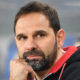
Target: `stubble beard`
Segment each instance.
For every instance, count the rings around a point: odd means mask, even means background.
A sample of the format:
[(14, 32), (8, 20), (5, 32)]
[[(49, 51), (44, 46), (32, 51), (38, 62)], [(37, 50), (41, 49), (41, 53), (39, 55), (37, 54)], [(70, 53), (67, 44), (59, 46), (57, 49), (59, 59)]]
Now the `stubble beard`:
[[(36, 72), (46, 70), (52, 66), (52, 63), (53, 65), (55, 61), (57, 56), (57, 43), (55, 43), (54, 47), (51, 53), (49, 53), (49, 54), (46, 58), (43, 52), (41, 51), (36, 50), (25, 52), (24, 51), (23, 57), (26, 62), (31, 66), (32, 66), (33, 70)], [(36, 55), (34, 54), (41, 56), (43, 58), (40, 60), (36, 59), (30, 60), (26, 57), (27, 55), (31, 54)]]

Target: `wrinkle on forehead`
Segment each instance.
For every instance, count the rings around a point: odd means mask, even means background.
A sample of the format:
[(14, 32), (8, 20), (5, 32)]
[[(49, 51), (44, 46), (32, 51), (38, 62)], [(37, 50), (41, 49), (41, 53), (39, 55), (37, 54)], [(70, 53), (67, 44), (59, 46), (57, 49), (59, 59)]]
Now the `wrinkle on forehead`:
[[(37, 26), (41, 24), (46, 26), (47, 24), (49, 27), (49, 21), (45, 15), (41, 13), (29, 13), (31, 14), (24, 15), (21, 17), (20, 18), (17, 22), (16, 26), (17, 24), (18, 26), (22, 24), (22, 23), (27, 24), (29, 25), (27, 26), (31, 27), (29, 26), (32, 25), (32, 26), (36, 24), (37, 25)], [(29, 23), (33, 23), (32, 24), (28, 24)], [(46, 24), (45, 22), (46, 20)], [(36, 20), (36, 23), (35, 22)], [(18, 25), (18, 23), (19, 23), (19, 24)]]
[(49, 29), (52, 29), (49, 24), (49, 20), (47, 18), (44, 14), (35, 12), (36, 13), (32, 13), (25, 15), (24, 15), (21, 17), (20, 18), (17, 22), (16, 27), (16, 32), (21, 31), (25, 32), (28, 31), (29, 33), (32, 32), (42, 30), (49, 31)]

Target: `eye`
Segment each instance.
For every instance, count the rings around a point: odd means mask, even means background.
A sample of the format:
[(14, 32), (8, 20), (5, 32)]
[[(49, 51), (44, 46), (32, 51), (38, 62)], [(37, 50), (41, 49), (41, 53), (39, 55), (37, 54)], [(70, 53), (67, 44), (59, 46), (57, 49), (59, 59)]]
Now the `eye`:
[(20, 39), (22, 40), (26, 40), (27, 36), (26, 38), (25, 36)]
[(19, 40), (26, 40), (28, 38), (25, 36), (20, 36), (16, 38)]
[(40, 39), (44, 38), (48, 36), (48, 33), (47, 32), (43, 30), (38, 30), (40, 31), (35, 31), (34, 36), (33, 34), (34, 38), (39, 39)]
[(43, 37), (46, 35), (41, 33), (37, 35), (38, 38)]

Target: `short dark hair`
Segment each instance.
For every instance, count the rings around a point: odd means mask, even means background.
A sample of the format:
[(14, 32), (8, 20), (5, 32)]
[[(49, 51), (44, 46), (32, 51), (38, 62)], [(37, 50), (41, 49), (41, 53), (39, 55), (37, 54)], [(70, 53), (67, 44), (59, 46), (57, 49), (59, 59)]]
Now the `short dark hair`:
[(60, 24), (59, 20), (58, 15), (55, 9), (46, 4), (44, 4), (40, 2), (36, 1), (33, 1), (20, 8), (19, 12), (16, 14), (14, 22), (14, 33), (15, 31), (15, 27), (18, 20), (21, 16), (34, 12), (39, 12), (45, 15), (48, 19), (50, 23), (50, 25), (54, 31), (56, 35), (57, 32), (60, 28)]

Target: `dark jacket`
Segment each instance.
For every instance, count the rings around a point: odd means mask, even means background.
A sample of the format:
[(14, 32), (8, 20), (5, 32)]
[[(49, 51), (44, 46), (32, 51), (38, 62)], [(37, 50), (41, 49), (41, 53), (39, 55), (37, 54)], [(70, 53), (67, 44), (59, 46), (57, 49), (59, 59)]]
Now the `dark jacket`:
[(53, 67), (50, 72), (48, 76), (47, 76), (42, 80), (80, 80), (80, 48), (75, 47), (71, 46), (72, 47), (64, 48), (64, 49), (66, 52), (61, 58)]

